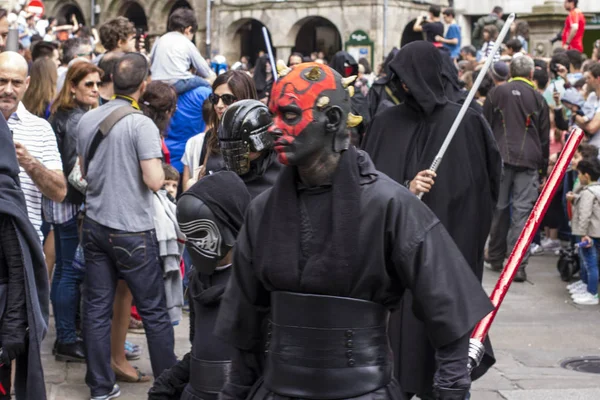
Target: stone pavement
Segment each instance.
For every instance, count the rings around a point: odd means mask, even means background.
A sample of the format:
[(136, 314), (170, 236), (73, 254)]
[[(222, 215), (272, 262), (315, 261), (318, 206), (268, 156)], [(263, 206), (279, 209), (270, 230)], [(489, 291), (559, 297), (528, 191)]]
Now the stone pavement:
[[(555, 269), (556, 257), (537, 256), (530, 258), (529, 282), (513, 284), (493, 327), (491, 337), (497, 356), (497, 364), (481, 379), (473, 384), (472, 400), (591, 400), (600, 399), (600, 376), (564, 370), (559, 367), (560, 361), (566, 358), (587, 355), (600, 355), (600, 338), (598, 334), (600, 315), (600, 306), (577, 306), (572, 303)], [(43, 345), (43, 357), (49, 400), (78, 400), (89, 399), (89, 391), (84, 381), (85, 364), (55, 363), (51, 350), (55, 335), (53, 325)], [(189, 350), (187, 316), (179, 327), (175, 327), (176, 341), (176, 353), (180, 357)], [(122, 399), (145, 399), (150, 384), (122, 384)], [(499, 274), (487, 270), (483, 281), (486, 290), (491, 291)], [(133, 363), (145, 372), (151, 372), (147, 349), (140, 360)], [(130, 334), (128, 340), (146, 347), (145, 336)]]
[[(581, 306), (573, 304), (565, 288), (566, 284), (561, 281), (556, 270), (556, 257), (550, 256), (531, 256), (528, 270), (528, 282), (513, 284), (494, 323), (490, 335), (497, 359), (496, 365), (482, 378), (473, 384), (473, 400), (587, 400), (600, 399), (600, 375), (570, 371), (560, 368), (560, 362), (567, 358), (590, 355), (600, 356), (600, 337), (598, 333), (600, 316), (600, 306)], [(486, 270), (484, 277), (484, 286), (489, 293), (493, 288), (500, 274)]]

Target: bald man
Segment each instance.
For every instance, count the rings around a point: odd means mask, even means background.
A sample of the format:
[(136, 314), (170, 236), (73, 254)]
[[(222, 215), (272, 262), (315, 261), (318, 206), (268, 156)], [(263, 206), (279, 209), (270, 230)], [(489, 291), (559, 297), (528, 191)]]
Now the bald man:
[[(28, 67), (26, 60), (16, 52), (2, 52), (0, 56), (0, 110), (5, 118), (12, 133), (20, 169), (19, 176), (27, 205), (29, 219), (36, 229), (41, 241), (43, 237), (41, 232), (42, 218), (42, 195), (58, 203), (62, 202), (65, 198), (67, 189), (66, 180), (62, 170), (62, 162), (58, 149), (55, 135), (49, 123), (27, 111), (21, 101), (30, 83), (30, 79), (27, 75)], [(49, 210), (46, 215), (52, 222), (53, 210)]]

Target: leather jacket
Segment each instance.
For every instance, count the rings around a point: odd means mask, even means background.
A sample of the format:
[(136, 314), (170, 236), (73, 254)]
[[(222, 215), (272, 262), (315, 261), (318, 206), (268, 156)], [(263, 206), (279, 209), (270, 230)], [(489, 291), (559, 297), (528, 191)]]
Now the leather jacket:
[[(52, 116), (50, 120), (51, 125), (56, 135), (58, 148), (61, 156), (63, 167), (63, 172), (67, 178), (74, 167), (77, 161), (78, 154), (76, 148), (78, 132), (77, 128), (80, 119), (85, 114), (86, 110), (77, 106), (76, 108), (69, 110), (59, 108)], [(65, 200), (77, 205), (83, 203), (85, 196), (78, 191), (67, 181), (67, 195)]]

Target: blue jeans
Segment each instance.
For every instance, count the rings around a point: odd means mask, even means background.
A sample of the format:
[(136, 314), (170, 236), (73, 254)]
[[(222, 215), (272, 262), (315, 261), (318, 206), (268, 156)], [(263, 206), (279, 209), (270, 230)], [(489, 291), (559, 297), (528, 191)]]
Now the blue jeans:
[(166, 369), (171, 368), (177, 361), (174, 352), (174, 331), (167, 311), (162, 268), (159, 259), (158, 244), (154, 230), (141, 232), (127, 232), (111, 229), (88, 218), (84, 221), (82, 242), (86, 263), (84, 286), (84, 310), (83, 315), (87, 370), (86, 383), (90, 387), (92, 396), (105, 395), (111, 391), (116, 379), (111, 367), (110, 337), (112, 312), (117, 281), (120, 277), (125, 280), (132, 293), (138, 311), (142, 319), (147, 340), (153, 374), (156, 378)]
[[(594, 295), (598, 295), (598, 281), (599, 277), (598, 268), (598, 254), (600, 251), (600, 239), (593, 239), (593, 246), (588, 248), (580, 247), (580, 251), (585, 265), (585, 281), (583, 277), (582, 277), (582, 281), (587, 284), (587, 291)], [(580, 277), (582, 275), (580, 272)], [(583, 271), (583, 267), (581, 270)]]
[(194, 76), (187, 79), (182, 79), (178, 80), (174, 83), (172, 85), (178, 96), (186, 92), (203, 86), (206, 87), (211, 87), (210, 83), (204, 79), (198, 76)]
[(67, 344), (76, 342), (77, 338), (76, 331), (76, 317), (80, 301), (80, 287), (84, 278), (83, 273), (73, 267), (73, 260), (79, 241), (77, 226), (77, 218), (74, 218), (66, 223), (54, 225), (55, 242), (56, 264), (53, 275), (51, 290), (51, 300), (54, 312), (58, 342)]

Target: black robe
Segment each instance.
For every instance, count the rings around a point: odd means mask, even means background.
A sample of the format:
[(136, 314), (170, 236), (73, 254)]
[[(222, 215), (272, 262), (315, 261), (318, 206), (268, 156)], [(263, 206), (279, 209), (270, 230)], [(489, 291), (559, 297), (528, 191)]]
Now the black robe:
[[(351, 250), (357, 255), (353, 265), (359, 266), (351, 270), (331, 264), (329, 269), (302, 267), (297, 259), (283, 265), (270, 265), (259, 268), (257, 255), (272, 246), (277, 251), (283, 247), (276, 241), (271, 241), (259, 234), (263, 219), (270, 211), (273, 189), (264, 192), (251, 203), (234, 252), (234, 269), (222, 302), (215, 332), (235, 347), (236, 352), (229, 382), (222, 391), (222, 399), (246, 399), (253, 385), (261, 386), (260, 379), (263, 369), (263, 324), (270, 307), (270, 292), (277, 291), (341, 296), (375, 302), (391, 309), (398, 307), (405, 289), (410, 289), (418, 293), (416, 309), (429, 328), (430, 338), (437, 347), (442, 347), (468, 334), (478, 320), (491, 311), (491, 304), (460, 252), (436, 217), (404, 188), (376, 170), (367, 154), (359, 151), (357, 162), (360, 186), (358, 190), (359, 211), (354, 222), (358, 228), (355, 234), (357, 246)], [(327, 210), (331, 210), (332, 191), (330, 186), (321, 188), (299, 188), (299, 195), (305, 206), (313, 227), (314, 243), (326, 243), (330, 241), (331, 227), (328, 222)], [(364, 400), (398, 398), (398, 383), (394, 380), (386, 387), (360, 397)], [(275, 286), (272, 282), (291, 277), (292, 284)], [(344, 282), (332, 279), (333, 276), (344, 276)], [(288, 213), (297, 213), (301, 210), (290, 209)], [(282, 216), (281, 223), (285, 224), (286, 217)], [(269, 393), (268, 397), (282, 398)], [(290, 175), (281, 173), (280, 178)]]
[[(0, 215), (4, 218), (10, 218), (15, 229), (21, 251), (24, 273), (25, 301), (27, 318), (28, 338), (25, 351), (16, 357), (16, 368), (14, 385), (16, 398), (26, 400), (31, 399), (42, 400), (46, 399), (46, 392), (41, 357), (41, 343), (47, 331), (49, 312), (49, 286), (47, 270), (41, 244), (35, 229), (29, 220), (24, 196), (21, 190), (18, 177), (19, 168), (10, 131), (4, 119), (0, 117)], [(7, 311), (0, 312), (0, 319), (7, 317)], [(4, 291), (9, 288), (1, 287), (0, 291)]]
[[(392, 70), (400, 76), (413, 94), (402, 104), (384, 111), (375, 118), (362, 146), (371, 156), (377, 168), (399, 183), (403, 183), (414, 178), (418, 172), (430, 167), (460, 109), (460, 105), (448, 100), (444, 92), (445, 82), (441, 75), (442, 61), (438, 50), (426, 42), (414, 42), (403, 49), (391, 65)], [(437, 177), (430, 193), (424, 195), (423, 200), (440, 220), (452, 237), (478, 279), (482, 280), (484, 247), (490, 229), (493, 210), (497, 199), (502, 168), (502, 160), (490, 128), (482, 115), (469, 108), (437, 171)], [(431, 388), (435, 366), (433, 349), (426, 337), (427, 329), (411, 312), (413, 293), (407, 293), (400, 310), (392, 315), (390, 323), (390, 336), (397, 360), (395, 374), (404, 390), (413, 393), (424, 393)], [(482, 366), (473, 373), (473, 379), (481, 376), (494, 362), (491, 347), (488, 342), (487, 356)], [(411, 62), (411, 54), (402, 55), (405, 49), (419, 52), (420, 61), (417, 66)]]

